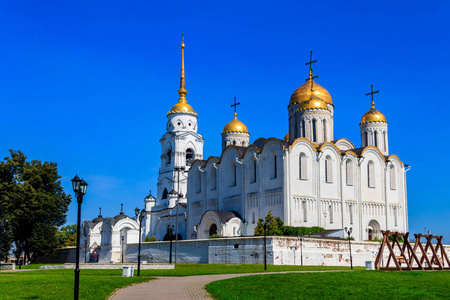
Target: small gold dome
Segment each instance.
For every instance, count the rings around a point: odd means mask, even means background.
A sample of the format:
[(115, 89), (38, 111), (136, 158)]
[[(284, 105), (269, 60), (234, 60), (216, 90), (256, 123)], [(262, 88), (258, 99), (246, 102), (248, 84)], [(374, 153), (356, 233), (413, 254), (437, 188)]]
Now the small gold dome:
[(308, 100), (301, 102), (298, 107), (298, 111), (306, 110), (310, 109), (329, 110), (328, 107), (327, 103), (320, 98), (315, 96), (311, 96)]
[(197, 115), (197, 114), (189, 104), (181, 102), (182, 103), (178, 103), (172, 107), (172, 109), (168, 112), (168, 116), (170, 114), (181, 113), (185, 113), (190, 114)]
[(375, 108), (373, 104), (372, 107), (369, 111), (364, 114), (361, 120), (361, 124), (366, 123), (376, 122), (380, 122), (387, 123), (386, 117), (380, 112), (376, 109)]
[(289, 132), (285, 135), (284, 140), (284, 141), (289, 142)]
[(245, 133), (249, 134), (249, 132), (245, 124), (238, 120), (237, 118), (237, 114), (235, 112), (234, 119), (225, 126), (222, 133)]
[[(311, 81), (309, 81), (314, 79), (308, 79), (304, 84), (295, 90), (290, 99), (290, 101), (289, 105), (292, 105), (297, 103), (301, 103), (309, 100), (311, 96)], [(313, 81), (313, 83), (314, 95), (321, 99), (326, 103), (329, 104), (333, 104), (331, 96), (327, 90), (317, 83)]]

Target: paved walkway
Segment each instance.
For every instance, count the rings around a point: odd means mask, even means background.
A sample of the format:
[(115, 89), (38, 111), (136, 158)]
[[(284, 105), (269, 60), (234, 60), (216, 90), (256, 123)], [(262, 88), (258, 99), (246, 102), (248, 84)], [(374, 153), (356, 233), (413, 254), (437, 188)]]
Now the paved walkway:
[(206, 275), (179, 277), (156, 277), (156, 279), (141, 283), (132, 285), (128, 287), (118, 290), (108, 299), (111, 300), (127, 300), (134, 299), (138, 300), (145, 299), (169, 299), (173, 300), (184, 299), (213, 299), (206, 291), (204, 288), (208, 283), (219, 280), (244, 276), (255, 275), (280, 274), (291, 273), (310, 273), (314, 272), (318, 273), (323, 272), (343, 272), (341, 271), (292, 271), (290, 272), (277, 272), (234, 274)]

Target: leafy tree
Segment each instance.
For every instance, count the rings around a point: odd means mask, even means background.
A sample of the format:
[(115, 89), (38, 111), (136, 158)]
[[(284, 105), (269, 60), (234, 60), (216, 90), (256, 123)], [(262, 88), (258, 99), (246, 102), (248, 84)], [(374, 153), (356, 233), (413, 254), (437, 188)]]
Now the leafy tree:
[(282, 235), (282, 230), (283, 222), (279, 217), (275, 218), (271, 210), (269, 210), (264, 220), (260, 217), (258, 221), (255, 230), (255, 235), (257, 236), (264, 235), (264, 223), (267, 224), (266, 235)]
[(144, 240), (144, 242), (155, 242), (158, 240), (152, 235), (151, 237), (147, 236)]
[(60, 228), (60, 230), (58, 234), (58, 243), (59, 247), (76, 246), (77, 230), (77, 229), (76, 225), (68, 225)]
[(27, 157), (20, 151), (10, 150), (10, 157), (6, 157), (0, 164), (0, 218), (8, 216), (12, 240), (15, 246), (15, 253), (18, 258), (23, 252), (27, 260), (33, 260), (36, 256), (50, 254), (58, 245), (58, 227), (64, 224), (66, 220), (66, 213), (72, 197), (64, 193), (57, 170), (57, 164), (52, 162), (43, 162), (39, 160), (27, 161)]

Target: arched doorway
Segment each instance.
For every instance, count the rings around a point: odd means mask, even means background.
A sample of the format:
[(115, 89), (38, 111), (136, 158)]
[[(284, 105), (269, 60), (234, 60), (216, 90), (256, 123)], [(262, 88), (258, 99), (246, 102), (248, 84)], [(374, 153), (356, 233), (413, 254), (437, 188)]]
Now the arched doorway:
[(379, 223), (375, 220), (371, 220), (368, 225), (367, 230), (367, 238), (370, 242), (370, 240), (375, 240), (376, 238), (380, 238), (380, 232), (381, 228)]
[(214, 222), (210, 227), (209, 231), (209, 235), (210, 237), (214, 235), (217, 235), (217, 226)]

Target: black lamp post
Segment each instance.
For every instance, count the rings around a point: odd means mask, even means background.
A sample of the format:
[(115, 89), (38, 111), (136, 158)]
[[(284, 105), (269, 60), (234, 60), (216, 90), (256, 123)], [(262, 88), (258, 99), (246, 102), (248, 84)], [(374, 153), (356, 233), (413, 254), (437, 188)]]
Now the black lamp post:
[(303, 241), (304, 240), (303, 236), (301, 237), (302, 236), (298, 236), (298, 238), (300, 242), (301, 258), (301, 266), (303, 266), (303, 257), (302, 253)]
[(351, 226), (350, 228), (345, 227), (344, 230), (344, 234), (347, 234), (348, 235), (349, 247), (350, 255), (350, 259), (351, 269), (353, 269), (352, 262), (351, 245), (351, 236), (352, 230)]
[(266, 221), (263, 225), (264, 231), (264, 270), (267, 270), (267, 256), (266, 251), (267, 253), (266, 248), (266, 236), (267, 224)]
[(124, 252), (123, 250), (124, 246), (123, 248), (124, 242), (124, 237), (122, 234), (121, 239), (121, 260), (122, 264), (124, 262), (123, 259), (123, 252)]
[(87, 240), (85, 239), (84, 243), (85, 241), (85, 263), (87, 263)]
[(80, 271), (79, 267), (80, 243), (80, 229), (81, 209), (81, 205), (83, 201), (83, 197), (86, 192), (88, 184), (82, 179), (80, 179), (77, 175), (71, 180), (72, 182), (73, 190), (77, 199), (78, 206), (77, 221), (77, 237), (76, 260), (75, 276), (74, 291), (74, 299), (77, 300), (79, 299), (79, 275)]
[(172, 264), (172, 241), (174, 226), (172, 225), (173, 226), (168, 225), (167, 233), (169, 237), (170, 244), (169, 257), (169, 264)]
[[(8, 229), (7, 231), (8, 223), (8, 218), (7, 216), (2, 220), (0, 222), (0, 263), (3, 258), (4, 255), (5, 257), (5, 263), (7, 263), (8, 257), (7, 244), (8, 246)], [(5, 248), (6, 256), (5, 253), (1, 250), (3, 250), (3, 246)], [(3, 236), (3, 231), (5, 234), (4, 238)]]
[(143, 211), (139, 211), (139, 207), (135, 209), (136, 221), (139, 217), (139, 233), (138, 237), (139, 241), (138, 252), (138, 271), (137, 276), (140, 276), (140, 272), (141, 246), (141, 231), (143, 218), (144, 218), (146, 214), (146, 210), (144, 209), (141, 210)]

